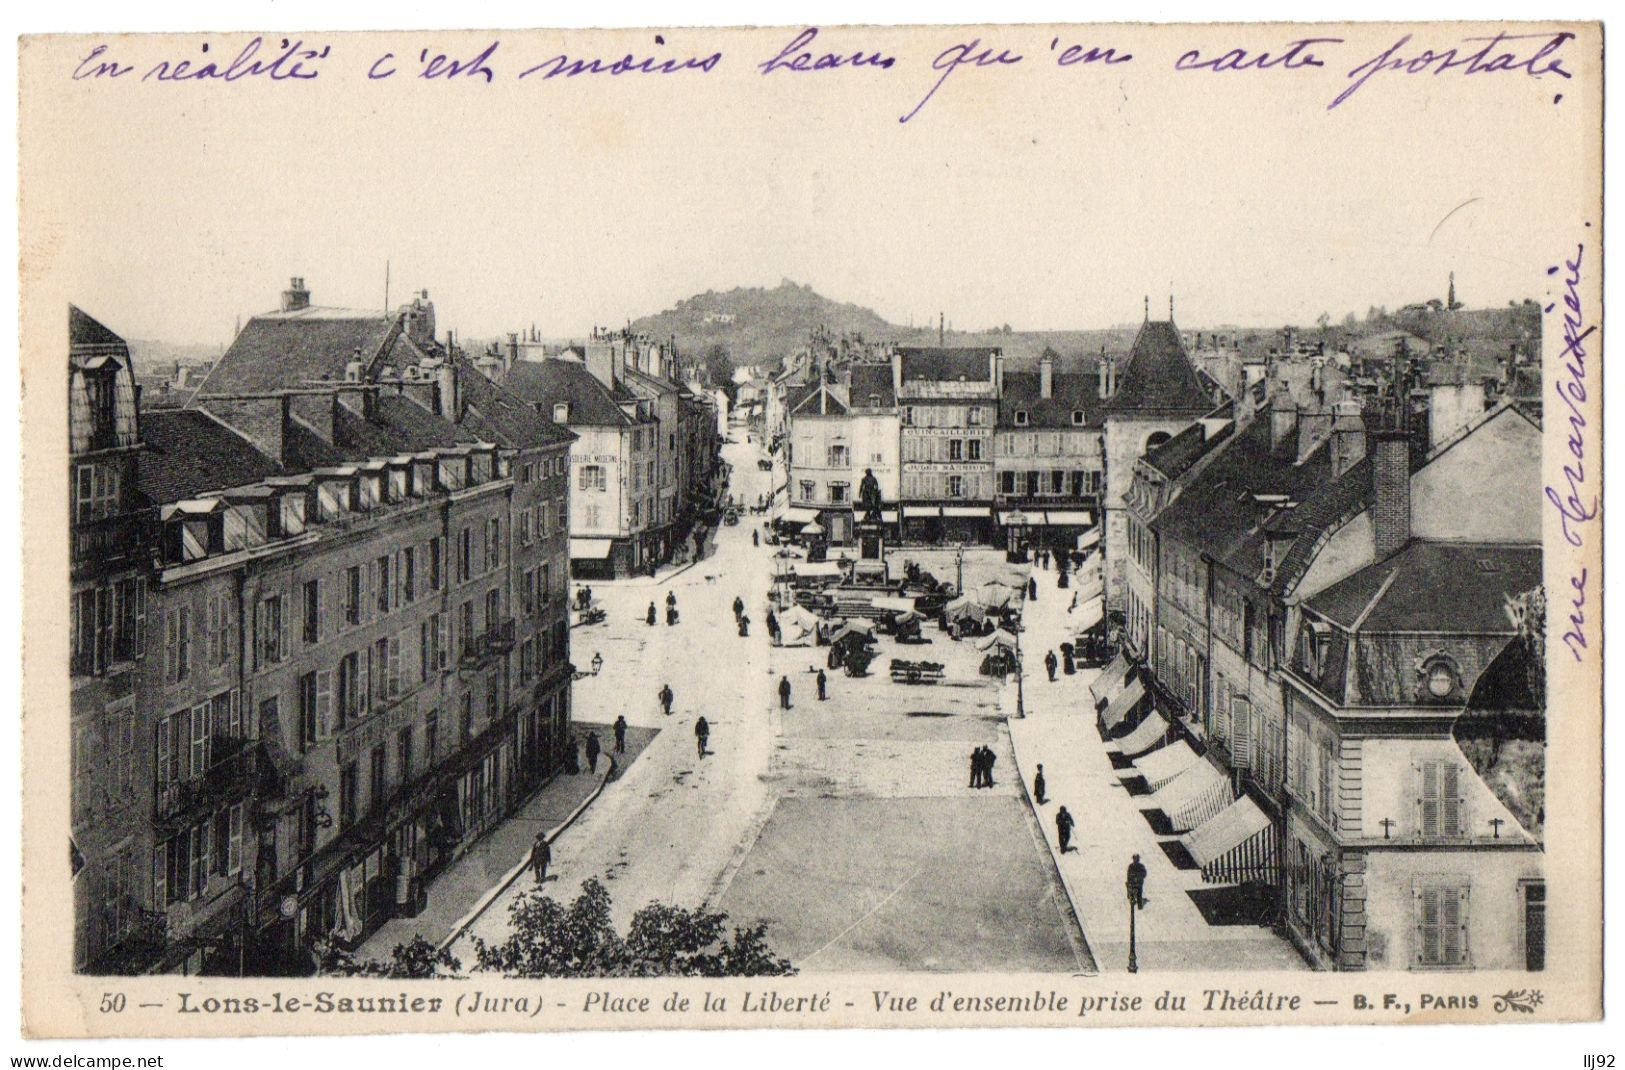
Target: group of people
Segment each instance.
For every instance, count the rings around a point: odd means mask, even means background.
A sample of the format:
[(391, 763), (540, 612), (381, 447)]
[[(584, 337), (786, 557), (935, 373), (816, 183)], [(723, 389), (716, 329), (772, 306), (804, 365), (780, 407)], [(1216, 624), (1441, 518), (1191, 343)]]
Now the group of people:
[[(666, 606), (665, 617), (667, 626), (674, 626), (678, 623), (679, 617), (675, 592), (668, 592), (665, 602)], [(657, 607), (655, 602), (651, 601), (647, 610), (646, 619), (648, 626), (654, 626), (657, 622)]]
[(970, 788), (990, 788), (994, 786), (993, 769), (998, 757), (987, 745), (979, 745), (970, 754)]
[(732, 606), (736, 622), (737, 634), (741, 637), (747, 637), (749, 633), (749, 619), (745, 612), (745, 605), (740, 597), (736, 596)]
[(577, 590), (575, 600), (577, 610), (589, 608), (593, 601), (593, 594), (590, 586), (584, 586)]

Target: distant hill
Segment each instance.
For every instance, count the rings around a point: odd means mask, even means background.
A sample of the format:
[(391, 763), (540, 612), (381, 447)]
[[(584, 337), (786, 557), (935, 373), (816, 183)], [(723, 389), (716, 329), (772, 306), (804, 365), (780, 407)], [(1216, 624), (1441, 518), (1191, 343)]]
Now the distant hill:
[(168, 374), (176, 363), (190, 365), (211, 362), (218, 359), (222, 351), (221, 346), (204, 343), (175, 343), (144, 339), (128, 339), (127, 343), (130, 349), (136, 372), (142, 375)]

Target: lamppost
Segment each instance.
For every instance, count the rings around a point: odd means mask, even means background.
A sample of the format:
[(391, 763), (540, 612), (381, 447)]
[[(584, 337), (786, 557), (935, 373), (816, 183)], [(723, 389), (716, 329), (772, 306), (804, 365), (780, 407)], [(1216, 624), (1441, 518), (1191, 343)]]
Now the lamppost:
[(1128, 973), (1138, 973), (1136, 938), (1136, 916), (1144, 901), (1143, 895), (1146, 872), (1144, 865), (1140, 862), (1139, 855), (1135, 854), (1127, 869), (1125, 882), (1130, 915)]

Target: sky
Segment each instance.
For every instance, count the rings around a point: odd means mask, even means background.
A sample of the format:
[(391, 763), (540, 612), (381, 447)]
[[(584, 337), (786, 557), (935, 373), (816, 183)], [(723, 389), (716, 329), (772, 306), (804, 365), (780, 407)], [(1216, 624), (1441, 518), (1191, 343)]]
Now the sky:
[[(383, 307), (387, 263), (392, 304), (427, 288), (442, 327), (480, 338), (535, 324), (545, 336), (568, 336), (661, 310), (694, 293), (794, 280), (903, 324), (944, 314), (959, 328), (1084, 329), (1138, 321), (1146, 293), (1160, 312), (1173, 292), (1181, 325), (1279, 326), (1441, 296), (1453, 270), (1461, 298), (1474, 307), (1544, 296), (1545, 269), (1563, 247), (1551, 224), (1574, 217), (1587, 161), (1584, 132), (1597, 116), (1585, 79), (1387, 75), (1331, 111), (1348, 69), (1401, 36), (1379, 25), (1350, 29), (1325, 70), (1176, 73), (1171, 63), (1186, 47), (1276, 49), (1303, 30), (1109, 27), (825, 31), (814, 50), (895, 56), (892, 68), (760, 72), (796, 31), (691, 30), (555, 33), (312, 34), (332, 50), (315, 81), (180, 84), (136, 80), (158, 60), (235, 54), (249, 36), (34, 39), (23, 49), (23, 273), (132, 338), (228, 343), (236, 320), (274, 308), (290, 275), (304, 276), (317, 304)], [(714, 72), (517, 80), (517, 71), (554, 55), (619, 57), (724, 55)], [(495, 40), (494, 82), (414, 80), (410, 62), (421, 47), (467, 59)], [(1025, 57), (1021, 64), (955, 69), (910, 121), (900, 122), (940, 76), (931, 65), (945, 48), (974, 39)], [(1057, 67), (1049, 41), (1115, 47), (1136, 59), (1114, 66)], [(136, 69), (123, 79), (71, 79), (77, 63), (99, 42)], [(369, 82), (366, 68), (387, 51), (404, 58), (395, 78)], [(1569, 66), (1587, 64), (1571, 42)]]

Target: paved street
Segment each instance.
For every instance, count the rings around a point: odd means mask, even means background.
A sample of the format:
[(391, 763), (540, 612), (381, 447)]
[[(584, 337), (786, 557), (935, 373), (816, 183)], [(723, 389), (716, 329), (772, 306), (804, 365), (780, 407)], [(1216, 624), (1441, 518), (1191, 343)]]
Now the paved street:
[[(607, 623), (575, 631), (571, 655), (579, 666), (603, 656), (601, 674), (576, 682), (577, 720), (609, 721), (622, 712), (631, 724), (662, 731), (554, 846), (555, 895), (567, 894), (595, 874), (610, 886), (619, 924), (649, 900), (712, 905), (740, 924), (766, 922), (772, 946), (807, 970), (930, 970), (1087, 971), (1094, 967), (1036, 823), (1019, 790), (997, 683), (976, 674), (981, 655), (929, 628), (930, 645), (898, 649), (884, 639), (875, 675), (857, 680), (832, 673), (829, 702), (817, 702), (813, 677), (826, 648), (773, 648), (763, 626), (773, 550), (751, 545), (749, 516), (739, 526), (720, 529), (713, 552), (693, 566), (649, 578), (593, 583), (595, 597), (610, 612)], [(938, 686), (891, 685), (884, 667), (892, 655), (947, 662), (949, 679)], [(753, 501), (769, 484), (755, 464), (760, 448), (740, 441), (724, 448), (734, 471), (733, 493)], [(466, 961), (473, 958), (470, 936), (501, 938), (510, 901), (526, 884), (496, 898), (454, 947)], [(994, 789), (968, 788), (968, 753), (982, 743), (999, 755)], [(967, 582), (1008, 571), (1000, 553), (979, 551), (966, 556)], [(692, 725), (702, 712), (711, 724), (711, 755), (697, 758)], [(753, 625), (748, 639), (736, 636), (730, 606), (736, 595), (744, 599)], [(952, 555), (909, 554), (946, 578), (955, 575)], [(793, 682), (793, 709), (778, 712), (776, 687), (781, 675)], [(655, 692), (669, 680), (677, 697), (671, 717), (662, 716)], [(663, 624), (666, 592), (677, 594), (680, 624)], [(644, 623), (649, 601), (656, 601), (662, 623)]]

